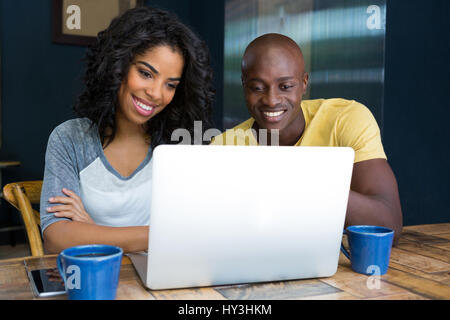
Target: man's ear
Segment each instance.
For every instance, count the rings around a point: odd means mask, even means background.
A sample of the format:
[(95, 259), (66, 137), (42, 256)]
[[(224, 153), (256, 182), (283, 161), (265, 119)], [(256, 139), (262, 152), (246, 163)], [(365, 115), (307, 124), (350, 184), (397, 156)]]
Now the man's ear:
[(306, 92), (309, 84), (309, 75), (306, 71), (303, 76), (302, 82), (303, 86), (303, 91)]

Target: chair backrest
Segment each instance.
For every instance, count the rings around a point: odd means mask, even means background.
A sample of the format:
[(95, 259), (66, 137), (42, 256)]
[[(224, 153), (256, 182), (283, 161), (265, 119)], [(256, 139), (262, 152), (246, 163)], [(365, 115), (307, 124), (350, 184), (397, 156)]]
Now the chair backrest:
[(32, 181), (16, 182), (5, 185), (3, 189), (3, 198), (21, 212), (28, 239), (32, 256), (43, 256), (44, 254), (42, 237), (39, 229), (40, 221), (40, 213), (32, 208), (32, 204), (39, 204), (42, 186), (42, 180), (37, 181)]

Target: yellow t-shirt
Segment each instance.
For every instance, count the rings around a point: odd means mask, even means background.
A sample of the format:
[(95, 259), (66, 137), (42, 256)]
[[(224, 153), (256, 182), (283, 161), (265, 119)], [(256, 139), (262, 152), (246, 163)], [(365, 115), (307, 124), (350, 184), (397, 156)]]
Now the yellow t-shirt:
[[(316, 100), (306, 100), (302, 101), (301, 106), (305, 120), (305, 130), (295, 146), (341, 146), (352, 147), (356, 153), (354, 163), (378, 158), (387, 159), (383, 147), (381, 140), (380, 131), (375, 119), (369, 109), (360, 103), (343, 99), (318, 99)], [(251, 130), (255, 120), (251, 117), (250, 119), (214, 138), (211, 143), (215, 145), (259, 145)]]

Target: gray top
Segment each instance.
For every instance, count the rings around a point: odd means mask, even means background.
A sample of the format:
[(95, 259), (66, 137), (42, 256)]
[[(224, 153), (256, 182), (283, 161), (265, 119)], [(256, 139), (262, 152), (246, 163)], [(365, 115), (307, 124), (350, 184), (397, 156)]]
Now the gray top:
[(150, 147), (146, 157), (136, 170), (128, 177), (121, 176), (109, 163), (104, 154), (97, 126), (85, 117), (66, 121), (54, 129), (49, 138), (45, 159), (44, 181), (41, 194), (40, 209), (41, 225), (42, 233), (50, 225), (57, 221), (70, 219), (55, 217), (53, 213), (47, 213), (47, 207), (56, 205), (48, 202), (49, 197), (65, 196), (62, 192), (62, 187), (71, 190), (80, 197), (87, 212), (96, 224), (108, 226), (135, 226), (148, 225), (150, 216), (151, 176), (151, 157), (152, 151)]

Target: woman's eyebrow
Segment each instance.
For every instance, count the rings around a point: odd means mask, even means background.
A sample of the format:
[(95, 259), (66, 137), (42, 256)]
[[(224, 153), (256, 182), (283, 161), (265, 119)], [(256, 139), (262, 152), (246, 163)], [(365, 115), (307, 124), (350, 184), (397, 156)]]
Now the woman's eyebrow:
[(154, 68), (153, 66), (146, 62), (142, 61), (138, 61), (135, 63), (139, 63), (144, 65), (156, 74), (159, 74), (159, 71)]
[[(142, 61), (137, 61), (136, 64), (139, 63), (144, 65), (148, 68), (153, 72), (158, 75), (159, 73), (159, 71), (151, 65), (149, 63)], [(167, 80), (174, 81), (181, 81), (181, 77), (179, 78), (170, 78)]]

